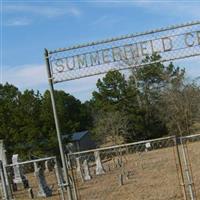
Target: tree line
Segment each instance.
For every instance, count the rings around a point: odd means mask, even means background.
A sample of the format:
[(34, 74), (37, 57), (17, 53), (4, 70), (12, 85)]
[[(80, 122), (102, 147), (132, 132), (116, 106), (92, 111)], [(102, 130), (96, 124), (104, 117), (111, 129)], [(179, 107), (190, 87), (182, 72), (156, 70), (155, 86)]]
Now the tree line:
[[(69, 134), (77, 131), (86, 130), (90, 130), (92, 137), (96, 140), (99, 145), (103, 145), (116, 144), (141, 140), (160, 137), (168, 135), (183, 135), (197, 133), (200, 128), (200, 88), (197, 81), (187, 81), (185, 77), (185, 70), (175, 66), (172, 62), (166, 65), (159, 63), (149, 64), (143, 67), (133, 68), (126, 77), (123, 73), (116, 71), (109, 71), (104, 78), (98, 80), (96, 84), (97, 88), (92, 94), (92, 98), (84, 103), (64, 91), (55, 91), (56, 105), (62, 134)], [(58, 152), (58, 147), (49, 91), (45, 91), (43, 95), (37, 91), (29, 90), (21, 91), (13, 85), (7, 83), (5, 84), (0, 84), (0, 138), (4, 140), (9, 154), (18, 153), (25, 158), (33, 156), (41, 156), (56, 155)], [(158, 60), (160, 55), (155, 55), (146, 58), (145, 62)]]

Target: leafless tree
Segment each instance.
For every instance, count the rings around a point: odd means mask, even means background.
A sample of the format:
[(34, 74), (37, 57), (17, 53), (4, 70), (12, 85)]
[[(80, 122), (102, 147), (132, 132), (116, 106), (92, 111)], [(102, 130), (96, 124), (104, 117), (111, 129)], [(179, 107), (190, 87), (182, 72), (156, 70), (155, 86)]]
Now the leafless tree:
[(123, 142), (123, 137), (127, 134), (128, 126), (128, 118), (118, 111), (111, 111), (109, 112), (102, 112), (96, 115), (95, 120), (95, 128), (93, 131), (95, 132), (96, 138), (100, 141), (104, 143), (110, 141), (108, 142), (112, 142), (112, 144), (118, 144)]
[(161, 102), (159, 106), (160, 113), (162, 118), (165, 122), (170, 133), (173, 134), (182, 135), (194, 133), (198, 129), (194, 128), (200, 123), (200, 88), (197, 84), (193, 83), (184, 83), (177, 85), (176, 84), (167, 88), (162, 94), (161, 98)]

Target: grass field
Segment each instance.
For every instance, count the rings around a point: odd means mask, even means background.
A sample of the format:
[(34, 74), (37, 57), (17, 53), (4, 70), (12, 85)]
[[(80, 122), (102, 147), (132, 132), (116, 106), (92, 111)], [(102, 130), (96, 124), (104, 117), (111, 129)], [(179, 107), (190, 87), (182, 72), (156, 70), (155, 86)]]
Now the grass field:
[[(124, 183), (121, 187), (119, 181), (119, 176), (122, 172), (121, 168), (116, 168), (112, 160), (103, 161), (103, 165), (106, 173), (98, 176), (94, 174), (94, 167), (90, 167), (92, 179), (83, 183), (80, 178), (76, 177), (76, 181), (79, 193), (80, 200), (153, 200), (179, 200), (183, 199), (182, 192), (178, 176), (176, 162), (174, 156), (173, 146), (168, 148), (159, 149), (146, 152), (129, 154), (124, 157), (124, 168), (123, 173), (127, 174), (123, 177)], [(200, 142), (196, 142), (188, 144), (188, 149), (190, 156), (196, 190), (198, 198), (200, 198), (200, 148), (199, 149)], [(59, 200), (58, 189), (55, 175), (52, 171), (50, 174), (46, 174), (46, 178), (49, 185), (53, 186), (53, 196), (48, 198), (50, 200)], [(28, 174), (29, 182), (36, 196), (38, 188), (33, 174)], [(28, 200), (28, 195), (27, 191), (22, 190), (15, 193), (15, 198), (21, 200)], [(46, 199), (44, 198), (35, 198), (38, 199)]]
[(128, 179), (124, 177), (124, 185), (120, 187), (119, 180), (119, 174), (121, 173), (121, 169), (114, 168), (114, 163), (112, 166), (112, 160), (104, 164), (105, 170), (109, 164), (111, 167), (111, 171), (107, 171), (105, 175), (97, 176), (93, 176), (92, 180), (85, 183), (81, 183), (79, 186), (80, 190), (80, 196), (85, 200), (101, 199), (114, 200), (131, 199), (140, 200), (145, 199), (152, 200), (159, 199), (168, 200), (177, 199), (181, 199), (181, 191), (178, 180), (177, 173), (176, 164), (174, 159), (173, 148), (167, 148), (141, 153), (131, 154), (126, 156), (127, 161), (124, 166), (125, 172), (130, 174)]

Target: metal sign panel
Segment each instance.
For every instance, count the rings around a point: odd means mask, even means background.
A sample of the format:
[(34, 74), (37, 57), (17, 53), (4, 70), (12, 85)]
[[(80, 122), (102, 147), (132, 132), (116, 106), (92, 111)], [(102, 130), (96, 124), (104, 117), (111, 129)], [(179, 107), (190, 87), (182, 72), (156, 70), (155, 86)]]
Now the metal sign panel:
[[(111, 70), (121, 70), (153, 63), (158, 62), (162, 62), (185, 58), (200, 55), (200, 21), (199, 21), (173, 26), (141, 33), (133, 34), (107, 40), (99, 41), (57, 50), (53, 51), (49, 51), (49, 60), (51, 68), (51, 77), (55, 83), (77, 79), (81, 78), (105, 73)], [(144, 62), (145, 58), (154, 54), (155, 53), (160, 54), (160, 59), (155, 61), (151, 60)]]

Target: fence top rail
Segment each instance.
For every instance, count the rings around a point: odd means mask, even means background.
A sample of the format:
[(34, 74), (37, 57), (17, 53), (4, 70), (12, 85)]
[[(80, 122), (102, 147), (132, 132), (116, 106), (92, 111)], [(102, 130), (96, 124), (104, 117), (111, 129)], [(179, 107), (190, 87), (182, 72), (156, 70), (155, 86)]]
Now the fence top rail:
[(200, 134), (192, 134), (194, 135), (190, 135), (179, 137), (182, 139), (187, 139), (197, 137), (199, 136), (200, 138)]
[(196, 25), (200, 24), (200, 21), (196, 20), (198, 21), (193, 21), (188, 23), (184, 23), (182, 24), (169, 26), (165, 28), (156, 29), (149, 31), (142, 32), (133, 34), (125, 35), (122, 36), (99, 41), (87, 43), (81, 45), (77, 45), (66, 48), (60, 48), (55, 50), (51, 50), (50, 49), (49, 54), (51, 54), (57, 53), (69, 50), (81, 48), (89, 46), (97, 45), (103, 43), (107, 43), (112, 42), (118, 40), (126, 39), (139, 36), (151, 34), (153, 33), (166, 31), (171, 30), (178, 28), (186, 27), (189, 26)]
[(43, 158), (31, 160), (27, 161), (19, 162), (16, 164), (9, 164), (5, 166), (7, 167), (12, 167), (13, 166), (26, 164), (31, 163), (45, 161), (55, 159), (57, 158), (54, 156), (51, 157)]
[(161, 141), (170, 139), (174, 139), (176, 137), (174, 136), (169, 136), (167, 137), (159, 138), (155, 139), (145, 140), (136, 142), (123, 144), (119, 145), (109, 146), (111, 147), (105, 147), (94, 149), (83, 151), (71, 153), (67, 154), (70, 156), (74, 155), (78, 155), (82, 154), (89, 153), (97, 151), (109, 150), (112, 149), (121, 148), (134, 145), (143, 144), (157, 141)]

